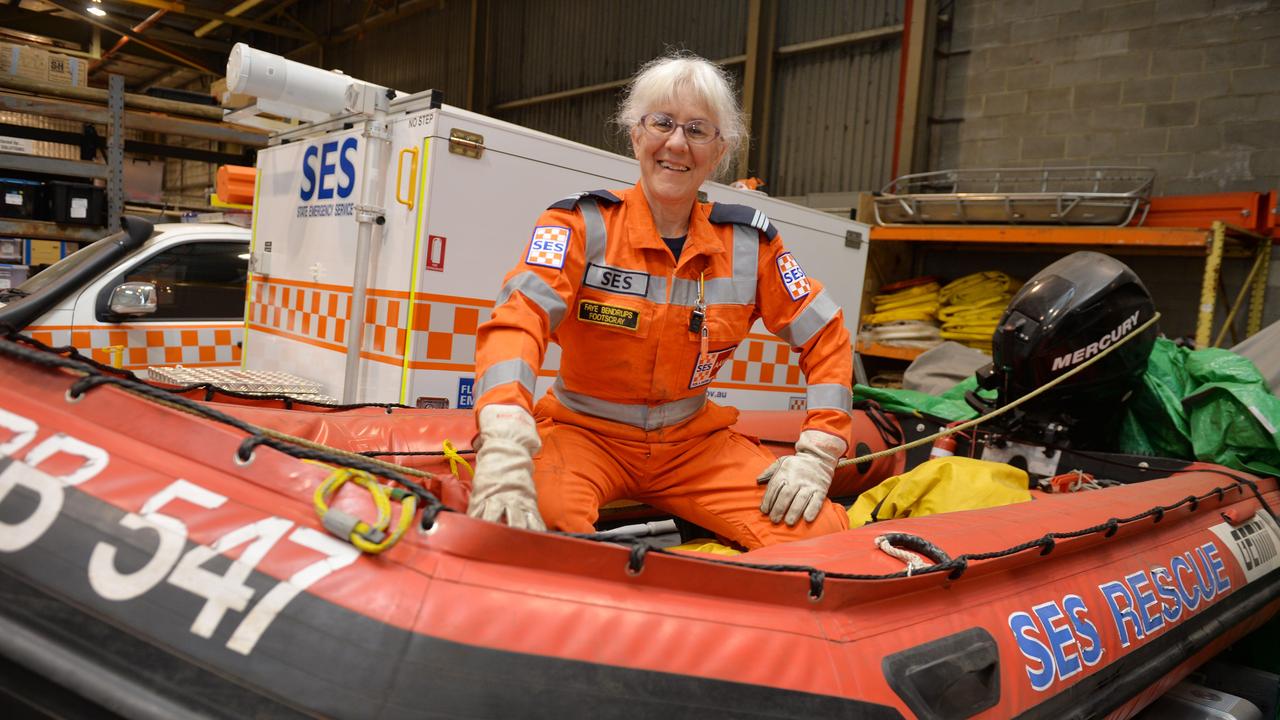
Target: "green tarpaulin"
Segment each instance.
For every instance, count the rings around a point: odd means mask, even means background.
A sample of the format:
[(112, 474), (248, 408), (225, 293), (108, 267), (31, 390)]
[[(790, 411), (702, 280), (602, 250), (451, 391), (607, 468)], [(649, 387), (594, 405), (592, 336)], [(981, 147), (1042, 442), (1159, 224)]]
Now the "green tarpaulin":
[[(1271, 393), (1260, 373), (1248, 359), (1223, 349), (1188, 350), (1160, 337), (1153, 347), (1143, 379), (1126, 406), (1115, 445), (1110, 451), (1153, 456), (1195, 459), (1268, 475), (1280, 475), (1280, 399)], [(853, 397), (874, 400), (889, 410), (908, 413), (920, 412), (948, 420), (968, 420), (978, 414), (964, 402), (964, 393), (977, 387), (972, 377), (937, 397), (909, 390), (890, 390), (856, 385)]]

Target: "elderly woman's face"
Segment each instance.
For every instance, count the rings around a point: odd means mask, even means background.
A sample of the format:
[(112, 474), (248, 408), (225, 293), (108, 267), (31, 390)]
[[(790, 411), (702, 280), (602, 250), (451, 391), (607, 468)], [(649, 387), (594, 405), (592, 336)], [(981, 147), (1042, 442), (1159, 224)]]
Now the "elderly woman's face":
[(698, 120), (712, 133), (716, 132), (716, 119), (700, 101), (681, 92), (672, 102), (646, 108), (646, 118), (661, 114), (673, 120), (677, 127), (666, 135), (645, 127), (643, 122), (631, 129), (633, 149), (641, 170), (641, 182), (651, 202), (684, 202), (695, 198), (699, 188), (712, 173), (726, 150), (725, 142), (718, 136), (705, 143), (690, 142), (685, 124)]

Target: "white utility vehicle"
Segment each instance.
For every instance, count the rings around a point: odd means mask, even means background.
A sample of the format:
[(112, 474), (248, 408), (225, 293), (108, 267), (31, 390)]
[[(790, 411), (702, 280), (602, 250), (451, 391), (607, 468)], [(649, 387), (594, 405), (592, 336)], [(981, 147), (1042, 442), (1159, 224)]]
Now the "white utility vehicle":
[(13, 289), (0, 291), (0, 320), (51, 346), (71, 345), (100, 362), (135, 371), (157, 366), (239, 367), (250, 232), (233, 224), (154, 224), (129, 217), (125, 229), (74, 252)]

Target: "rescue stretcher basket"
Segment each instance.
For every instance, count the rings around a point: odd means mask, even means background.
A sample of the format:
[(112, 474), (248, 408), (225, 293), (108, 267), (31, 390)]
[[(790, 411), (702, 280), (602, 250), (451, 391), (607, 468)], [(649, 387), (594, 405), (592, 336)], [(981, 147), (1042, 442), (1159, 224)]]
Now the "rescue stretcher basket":
[(885, 225), (904, 225), (930, 223), (951, 224), (1020, 224), (1127, 225), (1137, 216), (1139, 225), (1145, 219), (1155, 172), (1153, 168), (1137, 166), (1099, 166), (1091, 167), (1018, 168), (949, 170), (904, 175), (894, 179), (874, 199), (876, 222)]

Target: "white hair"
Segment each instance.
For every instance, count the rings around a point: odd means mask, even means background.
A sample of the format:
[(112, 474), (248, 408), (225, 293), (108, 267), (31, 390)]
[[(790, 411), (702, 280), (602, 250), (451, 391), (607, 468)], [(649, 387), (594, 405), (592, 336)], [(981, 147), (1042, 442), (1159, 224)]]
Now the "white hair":
[(615, 120), (627, 132), (637, 126), (641, 118), (655, 106), (673, 102), (681, 94), (695, 98), (712, 113), (711, 121), (717, 126), (726, 145), (726, 151), (722, 156), (717, 170), (723, 172), (733, 161), (746, 138), (745, 120), (728, 75), (721, 67), (697, 55), (686, 52), (674, 52), (650, 61), (642, 66), (624, 91)]

